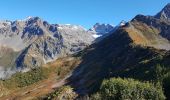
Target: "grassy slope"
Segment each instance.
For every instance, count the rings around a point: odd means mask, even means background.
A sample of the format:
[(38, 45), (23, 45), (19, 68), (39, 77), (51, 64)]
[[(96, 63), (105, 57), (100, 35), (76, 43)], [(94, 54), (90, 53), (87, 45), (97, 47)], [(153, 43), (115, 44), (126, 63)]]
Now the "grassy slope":
[[(77, 92), (81, 94), (86, 93), (93, 92), (97, 90), (103, 80), (112, 77), (129, 77), (142, 80), (154, 80), (155, 76), (154, 75), (154, 70), (156, 65), (159, 64), (164, 65), (168, 70), (169, 68), (170, 61), (169, 57), (170, 53), (164, 50), (158, 50), (150, 47), (141, 46), (141, 44), (146, 44), (150, 41), (147, 40), (148, 36), (144, 38), (139, 38), (133, 34), (134, 32), (128, 30), (120, 29), (114, 34), (105, 39), (97, 44), (91, 46), (85, 50), (79, 53), (75, 56), (81, 57), (82, 62), (76, 58), (68, 58), (58, 59), (57, 61), (44, 66), (52, 69), (48, 78), (27, 87), (21, 88), (15, 88), (18, 86), (14, 86), (14, 90), (12, 91), (6, 96), (1, 99), (9, 98), (9, 95), (14, 98), (28, 98), (32, 97), (41, 96), (53, 91), (53, 86), (61, 79), (75, 67), (76, 67), (68, 81), (74, 87)], [(143, 26), (139, 27), (139, 25), (137, 29), (147, 33), (151, 32), (154, 34), (155, 29), (146, 30), (142, 30)], [(142, 43), (143, 39), (148, 41)], [(137, 41), (137, 43), (133, 41)], [(62, 69), (64, 66), (64, 70)], [(54, 77), (59, 76), (61, 77)]]
[[(63, 78), (67, 76), (67, 75), (74, 67), (76, 65), (79, 63), (79, 59), (74, 58), (70, 57), (67, 58), (59, 59), (56, 61), (43, 66), (42, 68), (45, 73), (44, 75), (48, 75), (46, 77), (41, 79), (34, 83), (30, 84), (28, 84), (28, 86), (22, 86), (22, 84), (19, 83), (22, 81), (18, 82), (18, 75), (14, 74), (16, 75), (12, 76), (13, 77), (5, 81), (1, 81), (3, 88), (4, 88), (9, 92), (5, 94), (5, 95), (0, 98), (1, 100), (12, 99), (23, 100), (21, 99), (27, 100), (32, 99), (36, 99), (36, 98), (47, 94), (54, 91), (54, 88), (60, 87), (66, 83), (66, 80), (62, 80)], [(25, 77), (27, 77), (31, 78), (28, 76), (23, 76), (26, 78), (21, 78), (20, 76), (20, 80), (24, 80), (28, 78)], [(29, 73), (34, 72), (32, 70), (31, 72), (27, 72)], [(34, 77), (36, 76), (32, 76), (32, 78)], [(23, 74), (21, 75), (20, 73), (21, 77)], [(58, 84), (60, 85), (55, 85)], [(1, 93), (3, 92), (2, 90)], [(31, 74), (27, 74), (29, 75)], [(21, 85), (22, 87), (20, 87)], [(63, 82), (60, 82), (61, 81)]]
[(164, 58), (168, 55), (168, 52), (164, 50), (160, 50), (149, 47), (141, 46), (137, 44), (135, 44), (129, 32), (130, 31), (126, 31), (124, 28), (119, 30), (107, 38), (97, 44), (95, 44), (88, 48), (84, 51), (77, 55), (78, 56), (82, 56), (82, 61), (75, 71), (75, 73), (79, 72), (78, 76), (77, 74), (74, 75), (74, 73), (70, 79), (72, 81), (72, 85), (80, 94), (84, 94), (85, 90), (85, 93), (92, 92), (96, 91), (100, 86), (103, 79), (106, 79), (112, 77), (129, 77), (142, 80), (154, 80), (155, 76), (154, 75), (154, 70), (157, 64), (159, 64), (163, 65), (167, 68), (169, 69), (169, 58), (167, 59)]

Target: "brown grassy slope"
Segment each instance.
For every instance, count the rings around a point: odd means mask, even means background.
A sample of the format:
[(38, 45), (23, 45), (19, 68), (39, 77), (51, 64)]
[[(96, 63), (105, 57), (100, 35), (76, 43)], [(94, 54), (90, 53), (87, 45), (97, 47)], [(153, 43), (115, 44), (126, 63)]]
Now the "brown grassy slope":
[(54, 87), (55, 88), (59, 87), (67, 83), (66, 79), (64, 80), (63, 80), (74, 68), (79, 62), (79, 59), (77, 59), (72, 57), (68, 57), (66, 58), (59, 59), (46, 65), (44, 65), (44, 68), (48, 68), (46, 69), (50, 70), (50, 73), (47, 79), (44, 79), (38, 82), (28, 86), (21, 88), (16, 88), (18, 87), (11, 88), (12, 90), (9, 89), (10, 92), (8, 93), (4, 96), (0, 97), (0, 100), (5, 100), (7, 99), (12, 100), (16, 99), (17, 100), (28, 100), (37, 99), (35, 98), (43, 96), (49, 93), (54, 91)]
[(153, 47), (157, 49), (161, 49), (170, 50), (170, 43), (167, 39), (162, 37), (159, 33), (160, 33), (159, 29), (156, 28), (152, 26), (147, 25), (146, 23), (141, 23), (143, 22), (137, 21), (136, 20), (131, 22), (130, 22), (128, 27), (124, 28), (128, 34), (131, 39), (132, 39), (135, 44), (144, 46)]
[[(158, 47), (159, 43), (155, 43), (156, 40), (156, 42), (161, 39), (163, 40), (162, 43), (166, 44), (170, 45), (169, 44), (165, 38), (165, 40), (161, 37), (158, 36), (158, 33), (154, 33), (156, 29), (152, 29), (148, 26), (144, 24), (140, 24), (142, 25), (137, 28), (127, 25), (119, 29), (111, 35), (100, 42), (91, 46), (84, 51), (79, 54), (82, 58), (82, 62), (80, 64), (73, 73), (73, 74), (70, 79), (72, 82), (70, 83), (75, 89), (79, 94), (85, 94), (91, 92), (93, 92), (98, 89), (103, 79), (111, 77), (118, 77), (116, 76), (125, 77), (133, 77), (131, 78), (150, 80), (154, 78), (152, 72), (155, 66), (159, 63), (161, 63), (162, 59), (166, 54), (167, 50), (155, 49)], [(141, 30), (142, 28), (147, 33), (143, 33)], [(145, 29), (145, 28), (150, 28), (146, 30)]]

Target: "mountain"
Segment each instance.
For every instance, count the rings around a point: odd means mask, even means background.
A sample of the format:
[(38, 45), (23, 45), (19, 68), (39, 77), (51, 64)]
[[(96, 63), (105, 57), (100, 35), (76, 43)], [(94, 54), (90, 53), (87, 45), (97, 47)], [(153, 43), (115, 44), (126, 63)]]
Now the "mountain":
[[(39, 67), (40, 66), (56, 59), (60, 57), (63, 57), (77, 52), (82, 50), (93, 42), (95, 38), (93, 38), (92, 34), (86, 31), (83, 27), (76, 25), (66, 25), (54, 24), (50, 24), (46, 21), (44, 21), (38, 17), (30, 17), (23, 20), (9, 21), (1, 21), (0, 24), (0, 48), (1, 46), (0, 52), (2, 52), (0, 58), (0, 66), (4, 69), (12, 68), (12, 70), (16, 70)], [(8, 50), (4, 50), (4, 48), (6, 49)]]
[[(63, 97), (66, 95), (70, 96), (75, 93), (79, 95), (77, 99), (82, 96), (92, 95), (97, 93), (97, 96), (100, 97), (100, 93), (99, 90), (103, 81), (115, 77), (120, 77), (124, 79), (128, 78), (132, 78), (140, 81), (145, 83), (152, 83), (155, 88), (162, 89), (168, 100), (169, 100), (170, 86), (169, 84), (170, 80), (170, 26), (168, 12), (169, 3), (161, 12), (154, 16), (137, 15), (129, 22), (122, 21), (118, 26), (111, 28), (110, 25), (106, 25), (96, 24), (92, 29), (85, 31), (81, 26), (71, 25), (48, 24), (47, 22), (40, 20), (34, 22), (30, 25), (26, 25), (30, 19), (36, 19), (31, 17), (19, 24), (14, 32), (15, 34), (9, 33), (12, 32), (10, 23), (14, 23), (9, 21), (2, 22), (2, 36), (1, 40), (5, 41), (1, 47), (0, 52), (0, 60), (1, 66), (9, 66), (23, 68), (37, 68), (38, 70), (34, 69), (26, 73), (18, 73), (7, 80), (4, 80), (0, 85), (2, 95), (8, 95), (1, 98), (5, 99), (14, 98), (14, 99), (27, 98), (31, 99), (35, 96), (39, 99), (46, 97), (44, 95), (50, 96), (55, 98), (58, 94), (62, 95), (61, 90), (65, 93)], [(94, 43), (95, 39), (93, 35), (103, 35), (104, 37), (99, 41)], [(14, 85), (15, 90), (17, 86), (17, 91), (9, 91), (13, 89), (6, 88)], [(120, 93), (127, 94), (127, 91), (121, 91), (121, 85), (118, 89)], [(109, 91), (115, 92), (112, 88), (107, 90), (108, 94), (112, 96)], [(68, 89), (63, 88), (59, 89), (64, 85), (69, 85)], [(18, 45), (21, 40), (23, 45), (19, 49)], [(18, 32), (23, 25), (24, 32)], [(2, 75), (5, 75), (2, 67), (0, 68)], [(145, 91), (148, 98), (147, 92), (153, 91), (151, 87), (149, 91)], [(36, 67), (42, 65), (41, 70)], [(17, 39), (16, 45), (12, 45)], [(134, 88), (139, 88), (144, 89), (139, 86)], [(15, 37), (13, 41), (11, 37)], [(52, 61), (59, 57), (56, 61)]]
[[(82, 95), (89, 94), (96, 92), (100, 87), (103, 80), (108, 79), (112, 77), (133, 78), (135, 79), (148, 81), (156, 79), (155, 70), (157, 65), (161, 65), (165, 68), (167, 72), (170, 70), (169, 63), (170, 51), (169, 53), (170, 47), (170, 39), (169, 37), (170, 33), (170, 29), (169, 31), (170, 26), (169, 22), (163, 20), (154, 16), (137, 15), (130, 21), (117, 28), (114, 32), (105, 38), (95, 44), (92, 45), (75, 56), (81, 57), (82, 61), (77, 67), (74, 71), (72, 76), (69, 78), (71, 86), (73, 86), (77, 92)], [(168, 88), (165, 88), (167, 98), (168, 96)], [(167, 86), (167, 83), (162, 83), (165, 85), (162, 87)]]
[[(162, 39), (164, 40), (158, 39), (161, 37), (151, 33), (152, 35), (148, 38), (153, 38), (154, 43), (147, 39), (148, 37), (149, 36), (145, 34), (145, 32), (141, 33), (140, 31), (135, 33), (134, 32), (129, 30), (129, 27), (131, 30), (132, 26), (127, 25), (126, 27), (120, 28), (112, 34), (98, 43), (91, 46), (85, 51), (78, 54), (81, 58), (82, 56), (82, 61), (74, 71), (72, 76), (68, 79), (72, 82), (69, 83), (74, 87), (77, 92), (83, 95), (89, 93), (96, 91), (100, 86), (102, 81), (111, 77), (129, 77), (138, 79), (142, 79), (149, 80), (153, 78), (151, 74), (154, 67), (160, 61), (157, 61), (160, 57), (165, 56), (167, 51), (161, 47), (159, 47), (159, 43), (156, 43), (157, 39), (161, 40), (162, 44), (167, 44), (165, 45), (169, 46), (167, 40)], [(143, 36), (138, 38), (138, 35), (142, 35)], [(145, 71), (150, 71), (146, 74), (145, 75)], [(146, 41), (145, 43), (141, 42), (142, 40)], [(148, 76), (151, 75), (150, 77)]]
[(109, 33), (114, 30), (114, 26), (109, 24), (104, 24), (96, 23), (93, 27), (88, 30), (88, 31), (93, 33), (93, 37), (97, 38), (108, 33)]
[(168, 40), (169, 40), (169, 31), (168, 33), (169, 29), (169, 24), (167, 23), (162, 23), (161, 20), (157, 19), (156, 19), (153, 17), (149, 16), (137, 15), (131, 22), (130, 21), (127, 29), (126, 27), (126, 31), (130, 34), (129, 35), (134, 42), (134, 43), (146, 46), (155, 47), (153, 48), (162, 49), (169, 50), (170, 48), (169, 42), (170, 43)]
[(168, 3), (159, 13), (154, 16), (159, 19), (160, 19), (165, 21), (170, 20), (170, 3)]

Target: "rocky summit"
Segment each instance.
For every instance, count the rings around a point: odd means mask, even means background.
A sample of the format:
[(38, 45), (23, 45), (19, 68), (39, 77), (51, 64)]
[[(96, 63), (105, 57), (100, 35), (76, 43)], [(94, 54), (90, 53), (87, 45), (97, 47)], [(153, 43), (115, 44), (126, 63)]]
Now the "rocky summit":
[(156, 18), (166, 21), (170, 20), (170, 3), (168, 3), (159, 13), (155, 15)]
[(94, 38), (97, 38), (112, 32), (113, 31), (115, 27), (112, 25), (108, 24), (104, 24), (96, 23), (93, 27), (88, 30), (88, 31), (92, 33)]
[(0, 21), (0, 50), (1, 54), (0, 59), (0, 66), (4, 69), (8, 68), (17, 69), (32, 68), (40, 66), (56, 59), (60, 57), (63, 57), (67, 55), (75, 53), (82, 50), (93, 42), (95, 38), (93, 37), (91, 33), (87, 32), (83, 27), (76, 25), (70, 25), (50, 24), (46, 21), (44, 21), (38, 17), (30, 17), (23, 20), (9, 21)]

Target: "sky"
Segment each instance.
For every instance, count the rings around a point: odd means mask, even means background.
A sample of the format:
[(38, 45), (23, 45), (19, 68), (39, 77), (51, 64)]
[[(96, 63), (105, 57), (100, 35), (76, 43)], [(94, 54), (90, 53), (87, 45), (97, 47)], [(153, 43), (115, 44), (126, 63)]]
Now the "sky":
[(130, 20), (138, 14), (150, 15), (154, 15), (160, 11), (167, 3), (170, 3), (170, 0), (1, 0), (0, 3), (0, 20), (11, 20), (24, 19), (29, 16), (37, 16), (47, 21), (52, 24), (72, 24), (84, 26), (85, 28), (89, 28), (96, 23), (101, 23), (117, 25), (118, 24), (123, 20), (128, 21)]

